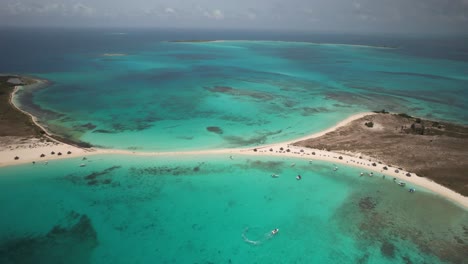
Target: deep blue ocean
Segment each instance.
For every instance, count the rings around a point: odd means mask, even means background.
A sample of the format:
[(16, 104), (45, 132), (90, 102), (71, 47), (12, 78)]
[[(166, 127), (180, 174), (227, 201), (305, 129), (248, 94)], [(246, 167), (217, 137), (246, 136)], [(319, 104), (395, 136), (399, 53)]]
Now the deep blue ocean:
[[(468, 37), (426, 36), (315, 34), (295, 32), (111, 29), (0, 29), (0, 72), (28, 75), (47, 80), (49, 84), (35, 89), (25, 88), (19, 92), (16, 103), (32, 114), (52, 133), (99, 147), (140, 151), (163, 151), (247, 147), (293, 139), (325, 129), (355, 113), (380, 109), (468, 125)], [(413, 194), (393, 183), (389, 177), (360, 177), (358, 169), (343, 166), (335, 173), (330, 163), (275, 157), (192, 155), (148, 157), (125, 155), (102, 155), (87, 158), (86, 167), (80, 167), (83, 159), (66, 159), (45, 164), (11, 166), (0, 169), (0, 263), (466, 263), (468, 239), (468, 211), (430, 192), (420, 189)], [(275, 237), (269, 232), (278, 227), (280, 231)], [(194, 40), (225, 40), (214, 42), (194, 42)], [(303, 180), (295, 181), (296, 174), (303, 174)]]

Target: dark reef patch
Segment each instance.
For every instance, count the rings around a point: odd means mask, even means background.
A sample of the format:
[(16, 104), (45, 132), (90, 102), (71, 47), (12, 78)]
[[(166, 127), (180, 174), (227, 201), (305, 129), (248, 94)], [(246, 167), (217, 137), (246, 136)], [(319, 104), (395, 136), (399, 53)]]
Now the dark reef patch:
[(197, 165), (193, 167), (185, 166), (177, 166), (173, 167), (167, 166), (158, 166), (141, 168), (133, 167), (128, 170), (131, 174), (139, 176), (144, 175), (152, 175), (156, 176), (167, 175), (177, 176), (186, 175), (192, 175), (199, 172), (204, 164), (204, 162), (202, 162)]
[(278, 130), (276, 131), (259, 133), (259, 135), (248, 138), (246, 138), (238, 136), (225, 136), (224, 139), (229, 145), (234, 146), (244, 146), (255, 145), (264, 144), (269, 136), (270, 136), (282, 133), (282, 130)]
[[(83, 133), (87, 131), (89, 131), (95, 129), (97, 126), (91, 123), (87, 123), (85, 124), (73, 125), (73, 130), (76, 131)], [(67, 118), (63, 118), (62, 117), (61, 122), (67, 122), (63, 120), (65, 119), (69, 119)]]
[(85, 176), (83, 176), (75, 174), (71, 174), (67, 175), (61, 179), (63, 179), (72, 182), (73, 184), (82, 185), (94, 186), (101, 185), (108, 185), (112, 183), (113, 183), (112, 187), (119, 186), (119, 182), (113, 182), (111, 178), (110, 179), (110, 174), (114, 171), (121, 168), (121, 166), (114, 166), (97, 172), (93, 172)]
[(368, 197), (361, 198), (359, 201), (359, 208), (364, 211), (365, 210), (371, 210), (375, 208), (377, 204), (377, 203), (373, 198), (368, 196)]
[(270, 93), (265, 92), (261, 91), (257, 91), (238, 89), (226, 86), (216, 86), (211, 88), (205, 87), (205, 89), (213, 93), (220, 93), (229, 95), (234, 96), (247, 97), (252, 98), (257, 100), (268, 101), (275, 99), (275, 96)]
[(97, 233), (94, 228), (88, 215), (81, 215), (71, 212), (67, 220), (69, 226), (55, 225), (47, 234), (34, 236), (30, 235), (22, 237), (1, 238), (0, 247), (0, 263), (46, 263), (50, 264), (69, 263), (90, 263), (92, 253), (98, 244)]
[(278, 173), (282, 171), (285, 166), (285, 162), (283, 161), (271, 161), (251, 160), (247, 160), (245, 164), (240, 164), (235, 166), (241, 167), (243, 169), (255, 169), (263, 171)]
[(380, 73), (392, 75), (412, 76), (434, 79), (449, 80), (458, 80), (453, 78), (443, 76), (430, 74), (426, 74), (410, 72), (399, 72), (381, 71), (377, 71)]
[(205, 164), (204, 162), (200, 162), (198, 165), (193, 168), (193, 171), (196, 172), (200, 171), (201, 167), (201, 166)]
[(294, 107), (297, 103), (297, 102), (289, 100), (284, 100), (282, 103), (284, 107), (290, 108)]
[(108, 174), (117, 169), (121, 168), (121, 166), (113, 166), (111, 167), (99, 172), (94, 172), (84, 177), (85, 180), (94, 180), (98, 177)]
[(117, 133), (117, 132), (109, 130), (101, 129), (96, 129), (98, 130), (95, 130), (91, 133), (99, 133), (110, 134)]
[(113, 130), (114, 131), (118, 132), (131, 131), (141, 131), (149, 128), (152, 127), (152, 123), (146, 122), (142, 120), (132, 120), (132, 122), (120, 123), (114, 123), (111, 125)]
[(368, 263), (369, 257), (370, 257), (369, 253), (364, 254), (362, 257), (361, 257), (357, 259), (357, 263), (359, 264), (363, 264)]
[(224, 115), (219, 118), (226, 121), (228, 121), (244, 123), (250, 122), (251, 120), (250, 118), (238, 116), (236, 115)]
[(219, 135), (223, 134), (223, 130), (219, 127), (215, 126), (208, 126), (210, 127), (206, 127), (206, 130), (210, 132), (212, 132), (216, 134), (220, 134)]
[(409, 257), (407, 256), (403, 256), (402, 259), (405, 264), (412, 264), (413, 263)]
[(89, 130), (92, 130), (96, 128), (97, 126), (89, 122), (88, 123), (76, 126), (73, 127), (77, 128), (81, 128)]
[(329, 112), (329, 110), (327, 108), (323, 107), (304, 107), (300, 110), (302, 111), (301, 114), (303, 116), (309, 116), (314, 115), (320, 113)]
[(382, 244), (380, 249), (383, 256), (390, 258), (394, 258), (395, 257), (395, 253), (396, 249), (394, 245), (391, 243), (387, 241), (384, 241)]
[[(343, 232), (359, 238), (359, 246), (364, 248), (377, 246), (383, 256), (401, 263), (414, 263), (408, 256), (400, 255), (398, 246), (402, 240), (413, 244), (421, 254), (436, 257), (445, 263), (463, 263), (467, 258), (468, 246), (459, 242), (467, 237), (463, 232), (462, 226), (455, 224), (462, 216), (464, 220), (468, 216), (448, 203), (438, 204), (434, 199), (432, 203), (433, 207), (429, 210), (417, 209), (418, 205), (408, 201), (408, 197), (404, 195), (395, 195), (387, 189), (388, 186), (383, 185), (378, 190), (364, 194), (360, 192), (353, 193), (343, 205), (336, 211), (336, 215), (333, 219)], [(460, 240), (453, 237), (458, 236)], [(381, 197), (390, 197), (385, 199)]]
[(228, 142), (228, 144), (235, 146), (244, 146), (253, 145), (264, 144), (267, 138), (267, 137), (263, 135), (258, 135), (260, 136), (256, 136), (248, 138), (247, 138), (236, 136), (227, 136), (223, 138)]

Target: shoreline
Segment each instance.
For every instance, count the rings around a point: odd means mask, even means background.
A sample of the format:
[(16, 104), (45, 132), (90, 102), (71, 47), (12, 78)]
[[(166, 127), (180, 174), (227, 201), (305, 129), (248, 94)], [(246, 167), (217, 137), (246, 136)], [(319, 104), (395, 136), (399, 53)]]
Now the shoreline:
[(398, 47), (387, 46), (383, 45), (370, 45), (356, 44), (334, 43), (328, 43), (326, 42), (322, 43), (318, 42), (300, 41), (292, 41), (270, 40), (244, 40), (240, 39), (232, 40), (223, 40), (171, 40), (165, 42), (178, 43), (222, 43), (249, 42), (253, 43), (256, 42), (263, 42), (282, 43), (305, 44), (315, 45), (332, 46), (342, 46), (362, 48), (386, 49), (398, 49)]
[[(38, 123), (36, 118), (31, 114), (22, 110), (14, 104), (14, 95), (19, 89), (16, 85), (10, 96), (10, 102), (14, 108), (26, 114), (32, 118), (33, 123), (45, 132), (44, 137), (52, 141), (52, 143), (43, 143), (31, 142), (38, 139), (31, 139), (25, 144), (14, 144), (9, 148), (0, 148), (0, 168), (4, 167), (24, 164), (36, 162), (46, 162), (59, 159), (72, 158), (76, 158), (103, 154), (118, 155), (130, 155), (156, 157), (165, 156), (219, 154), (220, 155), (239, 155), (288, 157), (312, 160), (318, 160), (365, 169), (364, 173), (370, 173), (370, 172), (387, 175), (416, 186), (420, 186), (463, 207), (468, 210), (468, 198), (427, 178), (417, 176), (416, 174), (404, 170), (394, 171), (398, 167), (386, 165), (371, 157), (364, 159), (351, 156), (360, 154), (352, 151), (351, 155), (323, 150), (301, 147), (290, 145), (296, 142), (307, 139), (317, 138), (335, 130), (365, 116), (372, 114), (372, 112), (364, 112), (352, 115), (327, 129), (292, 140), (253, 147), (203, 150), (183, 151), (151, 152), (141, 152), (128, 150), (89, 148), (82, 148), (64, 143), (59, 140), (52, 137), (48, 131)], [(56, 153), (62, 152), (59, 157), (57, 154), (51, 155), (52, 150)], [(412, 177), (407, 177), (405, 173), (411, 173)], [(371, 166), (374, 161), (377, 166)], [(41, 158), (41, 153), (46, 156)], [(14, 157), (20, 157), (16, 161)], [(383, 169), (386, 166), (388, 170)]]

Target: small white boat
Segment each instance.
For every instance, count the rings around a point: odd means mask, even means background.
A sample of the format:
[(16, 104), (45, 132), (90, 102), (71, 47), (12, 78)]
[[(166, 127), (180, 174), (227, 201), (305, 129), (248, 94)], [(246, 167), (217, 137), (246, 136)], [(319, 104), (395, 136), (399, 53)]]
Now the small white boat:
[(280, 176), (277, 174), (271, 174), (271, 177), (273, 178), (277, 178)]
[(79, 165), (81, 166), (79, 167), (85, 167), (87, 165), (83, 163)]
[(271, 231), (272, 236), (273, 235), (276, 235), (279, 231), (278, 227), (277, 229), (276, 227), (275, 229)]

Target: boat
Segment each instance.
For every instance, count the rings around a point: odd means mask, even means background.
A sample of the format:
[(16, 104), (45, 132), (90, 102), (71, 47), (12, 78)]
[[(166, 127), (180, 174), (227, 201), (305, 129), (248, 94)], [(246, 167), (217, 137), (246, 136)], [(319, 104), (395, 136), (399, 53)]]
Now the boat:
[(279, 231), (279, 230), (280, 229), (276, 228), (272, 230), (271, 233), (272, 235), (276, 235)]
[(296, 178), (297, 180), (301, 180), (302, 178), (302, 176), (301, 175), (297, 175)]
[(87, 165), (83, 163), (79, 165), (81, 166), (79, 167), (85, 167)]
[(277, 174), (271, 174), (271, 177), (273, 178), (277, 178), (280, 176)]
[(399, 185), (403, 187), (407, 184), (406, 183), (399, 181), (398, 184)]

